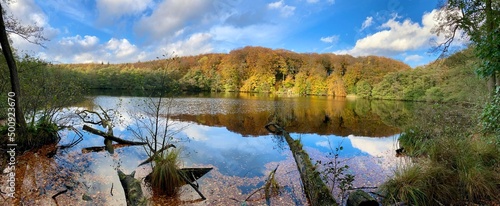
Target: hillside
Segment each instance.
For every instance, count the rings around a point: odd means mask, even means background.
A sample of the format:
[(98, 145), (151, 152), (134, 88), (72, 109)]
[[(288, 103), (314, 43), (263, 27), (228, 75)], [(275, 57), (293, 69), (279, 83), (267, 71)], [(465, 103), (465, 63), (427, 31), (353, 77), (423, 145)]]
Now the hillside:
[(376, 84), (370, 92), (366, 92), (366, 96), (377, 99), (386, 99), (416, 101), (447, 102), (477, 103), (482, 102), (488, 95), (488, 91), (486, 81), (475, 74), (475, 69), (479, 61), (475, 56), (473, 49), (467, 49), (440, 60), (438, 60), (428, 65), (414, 69), (387, 74), (380, 83)]
[(411, 69), (408, 65), (395, 60), (383, 57), (370, 56), (357, 58), (347, 55), (323, 54), (309, 53), (301, 54), (285, 50), (276, 50), (260, 47), (247, 47), (240, 49), (234, 50), (227, 54), (208, 54), (159, 60), (148, 62), (143, 62), (120, 64), (77, 64), (55, 65), (75, 74), (85, 87), (93, 89), (159, 89), (193, 91), (227, 91), (280, 93), (306, 95), (327, 95), (344, 96), (362, 91), (358, 87), (371, 87), (381, 81), (385, 75), (391, 72), (407, 71)]

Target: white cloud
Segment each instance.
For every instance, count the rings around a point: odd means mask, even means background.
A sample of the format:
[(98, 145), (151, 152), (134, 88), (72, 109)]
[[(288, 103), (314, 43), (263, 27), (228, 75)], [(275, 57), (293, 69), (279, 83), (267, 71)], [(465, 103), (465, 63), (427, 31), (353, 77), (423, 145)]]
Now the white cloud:
[(68, 63), (72, 63), (76, 62), (87, 63), (95, 62), (93, 63), (105, 62), (116, 63), (131, 62), (145, 59), (145, 52), (141, 52), (136, 45), (132, 44), (126, 39), (119, 39), (113, 38), (101, 44), (99, 38), (95, 36), (91, 36), (87, 35), (83, 37), (78, 35), (70, 37), (63, 37), (60, 41), (53, 43), (49, 49), (40, 54), (40, 56), (47, 57), (57, 62)]
[(99, 22), (108, 24), (111, 23), (115, 20), (125, 15), (138, 14), (148, 8), (148, 7), (152, 2), (152, 0), (96, 0), (96, 6), (99, 13)]
[(127, 39), (122, 39), (120, 40), (118, 39), (113, 38), (108, 41), (106, 45), (104, 46), (107, 51), (113, 54), (116, 58), (121, 59), (131, 56), (134, 54), (136, 54), (138, 50), (136, 46), (131, 44), (130, 43)]
[(201, 0), (192, 0), (188, 1), (184, 0), (172, 0), (168, 1), (164, 1), (158, 5), (151, 15), (142, 17), (136, 24), (135, 29), (137, 33), (142, 34), (155, 41), (162, 39), (171, 37), (177, 33), (182, 33), (181, 31), (187, 27), (187, 22), (197, 22), (197, 24), (201, 24), (204, 20), (203, 18), (206, 12), (210, 10), (211, 6), (209, 1)]
[(314, 144), (317, 146), (324, 147), (329, 149), (330, 148), (330, 144), (329, 141), (319, 141)]
[(286, 17), (292, 16), (293, 15), (296, 8), (293, 6), (286, 5), (284, 2), (284, 0), (281, 0), (276, 2), (270, 3), (268, 4), (268, 8), (271, 9), (275, 9), (280, 11), (281, 15), (281, 16)]
[(369, 27), (373, 24), (373, 17), (369, 16), (369, 18), (368, 16), (362, 24), (361, 31)]
[(80, 35), (76, 35), (78, 36), (71, 37), (67, 37), (62, 39), (59, 43), (60, 45), (65, 46), (71, 47), (75, 45), (76, 45), (81, 48), (83, 48), (87, 50), (92, 49), (96, 46), (99, 41), (99, 39), (95, 36), (89, 36), (87, 35), (82, 38)]
[(319, 0), (307, 0), (308, 3), (315, 3), (319, 2)]
[[(17, 0), (7, 4), (7, 7), (3, 7), (10, 13), (13, 14), (16, 19), (24, 26), (34, 26), (43, 27), (42, 35), (47, 39), (51, 39), (55, 37), (60, 31), (54, 28), (49, 25), (49, 20), (47, 16), (33, 0)], [(13, 47), (21, 51), (30, 51), (34, 49), (41, 49), (17, 35), (10, 35), (13, 42)]]
[(36, 4), (33, 0), (20, 0), (16, 1), (13, 1), (9, 4), (7, 4), (8, 10), (14, 14), (21, 22), (22, 23), (35, 24), (38, 26), (46, 26), (48, 21), (47, 17), (43, 12)]
[(422, 60), (423, 58), (423, 56), (419, 55), (408, 55), (410, 56), (406, 56), (404, 60), (404, 62), (418, 62)]
[(387, 156), (387, 155), (392, 156), (394, 155), (396, 149), (397, 138), (399, 138), (399, 135), (392, 136), (388, 137), (378, 138), (368, 137), (349, 135), (348, 137), (351, 142), (352, 146), (359, 149), (364, 152), (365, 152), (374, 157)]
[(324, 37), (320, 38), (321, 41), (326, 43), (330, 43), (334, 44), (338, 42), (339, 38), (339, 36), (338, 35), (334, 35), (332, 36)]
[(182, 40), (162, 46), (156, 51), (157, 55), (164, 53), (174, 53), (174, 55), (179, 56), (194, 55), (198, 54), (209, 53), (213, 51), (212, 44), (211, 46), (212, 35), (208, 33), (195, 33), (185, 40)]
[(247, 45), (265, 45), (265, 44), (278, 41), (281, 36), (276, 34), (282, 33), (283, 28), (279, 25), (261, 24), (259, 25), (253, 25), (241, 28), (232, 26), (216, 26), (211, 29), (210, 32), (212, 34), (215, 41), (222, 42), (226, 44), (230, 44), (232, 50), (233, 46), (242, 46), (242, 42)]
[(356, 56), (367, 55), (377, 55), (390, 56), (402, 53), (402, 52), (420, 50), (431, 46), (430, 40), (436, 37), (431, 31), (435, 24), (434, 16), (438, 10), (433, 10), (432, 12), (424, 14), (422, 18), (422, 25), (407, 19), (401, 22), (396, 20), (397, 16), (394, 17), (379, 27), (383, 30), (358, 40), (353, 48), (349, 50), (342, 50), (334, 53), (348, 53)]

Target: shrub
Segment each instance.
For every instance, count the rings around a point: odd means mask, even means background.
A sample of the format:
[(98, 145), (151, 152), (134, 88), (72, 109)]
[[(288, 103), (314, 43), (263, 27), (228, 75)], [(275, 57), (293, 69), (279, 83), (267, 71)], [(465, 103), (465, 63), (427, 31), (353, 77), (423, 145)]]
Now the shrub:
[(495, 133), (500, 134), (500, 123), (499, 125), (500, 119), (500, 87), (497, 87), (497, 88), (492, 100), (487, 104), (483, 111), (481, 115), (482, 125), (485, 132), (491, 132)]

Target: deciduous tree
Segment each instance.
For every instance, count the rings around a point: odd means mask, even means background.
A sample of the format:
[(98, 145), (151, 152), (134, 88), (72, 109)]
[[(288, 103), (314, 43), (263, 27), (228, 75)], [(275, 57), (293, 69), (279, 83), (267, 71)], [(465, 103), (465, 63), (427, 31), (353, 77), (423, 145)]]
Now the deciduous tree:
[(453, 42), (459, 36), (468, 36), (476, 48), (477, 56), (483, 61), (477, 70), (478, 74), (483, 77), (488, 78), (490, 91), (494, 91), (495, 86), (500, 86), (500, 81), (497, 81), (497, 76), (500, 72), (500, 41), (499, 37), (500, 31), (499, 27), (500, 15), (500, 0), (447, 0), (436, 17), (438, 22), (437, 26), (433, 30), (434, 33), (445, 36), (445, 41), (440, 43), (437, 48), (440, 48), (443, 52), (447, 52)]
[(17, 69), (17, 67), (14, 55), (12, 51), (7, 33), (13, 33), (18, 35), (24, 39), (30, 42), (41, 45), (41, 41), (46, 40), (42, 35), (42, 28), (35, 26), (24, 26), (10, 14), (9, 16), (4, 8), (4, 5), (9, 3), (9, 0), (3, 0), (0, 4), (1, 15), (0, 16), (0, 44), (2, 48), (2, 52), (4, 56), (7, 63), (9, 69), (11, 86), (11, 91), (15, 93), (13, 97), (15, 104), (14, 103), (16, 121), (18, 128), (17, 132), (22, 135), (26, 130), (27, 126), (26, 122), (24, 118), (24, 114), (21, 108), (20, 96), (21, 96), (19, 79)]

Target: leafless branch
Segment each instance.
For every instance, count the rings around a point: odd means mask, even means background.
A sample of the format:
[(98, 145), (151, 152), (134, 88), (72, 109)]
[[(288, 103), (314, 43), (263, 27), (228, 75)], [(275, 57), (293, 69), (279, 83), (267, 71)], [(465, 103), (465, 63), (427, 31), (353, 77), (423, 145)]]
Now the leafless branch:
[(5, 24), (7, 34), (8, 33), (15, 34), (29, 42), (40, 46), (44, 48), (47, 48), (41, 43), (49, 40), (43, 36), (43, 27), (41, 27), (34, 25), (24, 25), (17, 19), (11, 14), (7, 14), (5, 10), (2, 10), (2, 14), (4, 14)]

